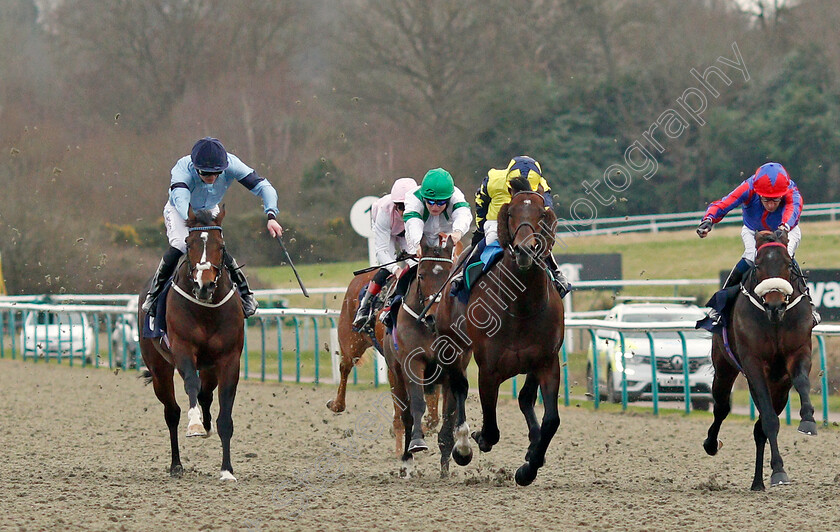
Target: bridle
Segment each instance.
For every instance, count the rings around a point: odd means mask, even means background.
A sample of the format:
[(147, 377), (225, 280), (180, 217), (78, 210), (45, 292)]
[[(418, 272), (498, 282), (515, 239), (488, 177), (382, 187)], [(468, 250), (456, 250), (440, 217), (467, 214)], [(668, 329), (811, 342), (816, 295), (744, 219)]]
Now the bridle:
[[(801, 301), (805, 294), (801, 294), (792, 301), (791, 298), (794, 290), (790, 282), (786, 279), (775, 277), (763, 280), (751, 289), (746, 288), (745, 284), (741, 284), (740, 289), (741, 293), (745, 295), (752, 304), (763, 311), (767, 311), (766, 295), (773, 292), (778, 292), (784, 294), (784, 306), (780, 311), (784, 313), (795, 306)], [(756, 257), (762, 249), (769, 247), (782, 247), (786, 252), (787, 248), (785, 244), (778, 242), (771, 242), (761, 245), (756, 251)]]
[[(426, 296), (423, 295), (418, 270), (418, 278), (415, 279), (416, 283), (416, 291), (418, 299), (420, 303), (420, 308), (423, 308), (433, 300), (436, 302), (440, 301), (441, 296), (440, 292)], [(423, 256), (419, 259), (418, 266), (419, 271), (419, 265), (425, 261), (432, 262), (444, 262), (451, 265), (454, 262), (452, 258), (438, 257), (427, 257)], [(419, 319), (419, 314), (409, 307), (406, 301), (402, 306), (409, 315), (416, 319)]]
[[(518, 232), (525, 227), (530, 227), (534, 235), (542, 234), (531, 222), (526, 220), (519, 223), (512, 234), (507, 247), (510, 252), (516, 256), (517, 255), (522, 252), (517, 250), (513, 243), (515, 242)], [(516, 192), (513, 197), (519, 196), (521, 194), (532, 194), (537, 196), (543, 203), (543, 209), (544, 207), (544, 198), (539, 192), (527, 190)], [(546, 251), (550, 253), (550, 246)]]
[[(193, 293), (202, 288), (202, 286), (198, 279), (200, 272), (213, 268), (217, 271), (211, 284), (217, 284), (222, 271), (222, 265), (213, 263), (207, 260), (207, 244), (208, 238), (207, 231), (216, 230), (222, 232), (222, 226), (200, 226), (187, 229), (189, 233), (198, 232), (202, 232), (200, 239), (204, 242), (204, 247), (201, 259), (194, 264), (188, 260), (189, 270), (189, 277), (193, 285)], [(206, 307), (213, 308), (219, 307), (230, 299), (235, 291), (235, 287), (231, 285), (231, 289), (222, 300), (216, 303), (208, 303), (199, 299), (193, 295), (188, 293), (175, 283), (172, 284), (175, 291), (193, 303)]]

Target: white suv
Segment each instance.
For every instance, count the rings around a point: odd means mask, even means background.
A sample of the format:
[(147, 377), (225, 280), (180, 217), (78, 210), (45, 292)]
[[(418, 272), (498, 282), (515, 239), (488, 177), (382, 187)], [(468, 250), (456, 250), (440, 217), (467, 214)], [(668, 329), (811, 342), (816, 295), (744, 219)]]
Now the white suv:
[[(626, 380), (628, 401), (649, 400), (653, 398), (652, 382), (651, 347), (647, 333), (642, 331), (624, 331), (624, 351), (622, 352), (621, 339), (618, 331), (602, 329), (595, 331), (598, 360), (599, 396), (614, 402), (622, 402), (622, 361)], [(685, 374), (682, 341), (678, 332), (652, 332), (654, 347), (659, 401), (685, 400)], [(714, 373), (711, 358), (711, 334), (704, 330), (691, 330), (682, 332), (685, 339), (691, 404), (693, 409), (708, 410), (712, 402), (711, 390)], [(612, 308), (605, 320), (619, 323), (684, 322), (691, 327), (706, 314), (697, 305), (675, 302), (621, 303)], [(587, 365), (587, 386), (590, 397), (594, 397), (593, 375), (594, 353), (590, 344)]]

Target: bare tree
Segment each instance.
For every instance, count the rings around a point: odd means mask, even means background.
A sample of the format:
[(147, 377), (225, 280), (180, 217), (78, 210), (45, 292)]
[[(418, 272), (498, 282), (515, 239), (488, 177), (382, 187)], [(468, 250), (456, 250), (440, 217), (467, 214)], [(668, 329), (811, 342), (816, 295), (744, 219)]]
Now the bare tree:
[(366, 110), (376, 109), (397, 122), (409, 121), (442, 135), (462, 122), (467, 102), (477, 89), (478, 80), (493, 74), (487, 59), (499, 24), (491, 24), (494, 3), (481, 0), (346, 0), (341, 3), (341, 35), (336, 64), (335, 90), (355, 100)]

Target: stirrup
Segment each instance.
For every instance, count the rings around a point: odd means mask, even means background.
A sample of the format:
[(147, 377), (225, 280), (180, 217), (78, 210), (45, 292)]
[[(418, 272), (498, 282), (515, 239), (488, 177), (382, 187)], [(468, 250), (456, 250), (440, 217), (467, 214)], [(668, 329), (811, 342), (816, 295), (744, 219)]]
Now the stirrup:
[(820, 324), (822, 320), (820, 315), (815, 306), (814, 307), (812, 303), (811, 310), (814, 323), (814, 327)]
[(157, 297), (153, 297), (150, 293), (147, 293), (145, 300), (141, 308), (142, 308), (143, 312), (149, 316), (154, 317), (156, 308)]
[(255, 314), (258, 308), (258, 304), (252, 292), (250, 292), (246, 294), (240, 294), (241, 299), (245, 318), (249, 318)]

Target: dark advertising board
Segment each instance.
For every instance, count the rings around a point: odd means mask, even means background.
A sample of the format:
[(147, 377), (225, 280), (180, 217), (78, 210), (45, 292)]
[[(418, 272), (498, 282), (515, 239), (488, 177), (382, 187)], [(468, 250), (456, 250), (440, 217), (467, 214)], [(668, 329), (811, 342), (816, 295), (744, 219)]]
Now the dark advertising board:
[(579, 280), (583, 281), (598, 280), (622, 280), (622, 255), (617, 253), (609, 254), (556, 254), (555, 258), (566, 276), (572, 281)]

